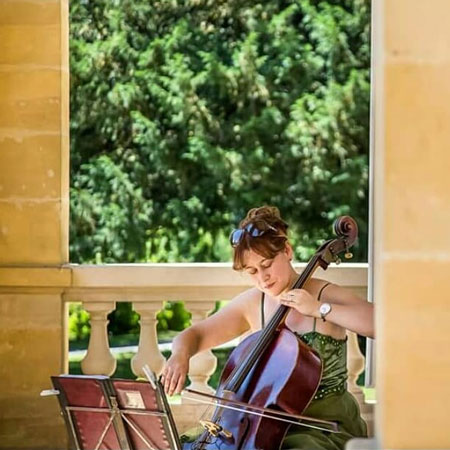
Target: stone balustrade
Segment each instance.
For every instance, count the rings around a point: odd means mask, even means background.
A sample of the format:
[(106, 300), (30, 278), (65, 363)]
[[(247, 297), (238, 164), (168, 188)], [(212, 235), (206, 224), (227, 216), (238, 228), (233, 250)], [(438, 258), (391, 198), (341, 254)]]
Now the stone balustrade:
[[(72, 285), (64, 289), (63, 302), (81, 302), (91, 317), (91, 337), (86, 355), (81, 364), (84, 374), (96, 374), (113, 375), (117, 364), (110, 351), (107, 335), (107, 315), (114, 309), (117, 302), (123, 301), (132, 302), (134, 310), (140, 315), (140, 336), (138, 350), (131, 362), (131, 368), (136, 377), (144, 377), (142, 367), (147, 363), (157, 375), (161, 372), (165, 360), (158, 347), (156, 328), (157, 323), (156, 314), (162, 309), (164, 301), (184, 301), (186, 309), (192, 313), (192, 324), (202, 320), (214, 309), (215, 302), (229, 299), (250, 286), (249, 279), (244, 275), (234, 272), (228, 263), (195, 263), (191, 264), (148, 264), (89, 266), (91, 265), (71, 265), (72, 275)], [(365, 297), (367, 290), (367, 264), (343, 264), (339, 266), (331, 265), (325, 273), (320, 268), (317, 276), (354, 290), (360, 296)], [(362, 410), (371, 427), (371, 409), (364, 402), (364, 396), (356, 381), (364, 366), (364, 359), (359, 349), (356, 335), (349, 333), (348, 350), (349, 389), (357, 398), (361, 405)], [(191, 387), (196, 390), (212, 393), (213, 389), (208, 385), (209, 378), (216, 369), (217, 360), (211, 351), (205, 351), (191, 358), (189, 377)], [(183, 399), (181, 404), (173, 404), (173, 410), (180, 431), (194, 425), (198, 417), (204, 413), (205, 407), (194, 403), (188, 399)], [(305, 265), (298, 264), (296, 268), (300, 272)]]

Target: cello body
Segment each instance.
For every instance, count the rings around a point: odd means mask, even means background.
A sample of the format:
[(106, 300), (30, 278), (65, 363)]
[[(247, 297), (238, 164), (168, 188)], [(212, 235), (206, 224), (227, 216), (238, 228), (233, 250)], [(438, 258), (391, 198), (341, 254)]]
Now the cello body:
[[(294, 333), (283, 326), (277, 333), (267, 350), (242, 383), (239, 389), (232, 397), (254, 406), (279, 410), (294, 414), (301, 414), (306, 408), (317, 390), (322, 374), (322, 363), (320, 357)], [(227, 438), (223, 432), (216, 436), (211, 436), (206, 433), (195, 442), (183, 446), (184, 450), (208, 449), (247, 450), (276, 450), (280, 447), (290, 424), (285, 422), (248, 414), (244, 411), (224, 409), (220, 412), (220, 418), (216, 423), (233, 435)], [(260, 337), (261, 330), (249, 336), (232, 351), (222, 373), (218, 391), (219, 396), (225, 396), (224, 386), (234, 370), (241, 365)]]

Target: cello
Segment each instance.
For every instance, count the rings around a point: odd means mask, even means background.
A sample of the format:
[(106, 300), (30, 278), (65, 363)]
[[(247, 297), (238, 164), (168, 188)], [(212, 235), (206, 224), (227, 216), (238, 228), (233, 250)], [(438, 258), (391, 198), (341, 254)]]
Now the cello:
[[(242, 341), (231, 353), (222, 373), (215, 397), (188, 389), (184, 391), (212, 398), (218, 405), (210, 420), (201, 422), (205, 430), (194, 442), (183, 444), (183, 450), (272, 450), (279, 449), (291, 423), (338, 433), (337, 425), (333, 422), (325, 421), (301, 415), (312, 400), (319, 386), (322, 374), (322, 362), (318, 354), (284, 324), (290, 310), (288, 306), (280, 305), (264, 328), (252, 334)], [(291, 289), (301, 289), (319, 267), (326, 270), (331, 262), (340, 263), (339, 253), (345, 252), (345, 258), (351, 258), (350, 248), (357, 239), (358, 231), (356, 222), (350, 216), (342, 216), (335, 221), (334, 230), (337, 237), (326, 241), (315, 253)]]

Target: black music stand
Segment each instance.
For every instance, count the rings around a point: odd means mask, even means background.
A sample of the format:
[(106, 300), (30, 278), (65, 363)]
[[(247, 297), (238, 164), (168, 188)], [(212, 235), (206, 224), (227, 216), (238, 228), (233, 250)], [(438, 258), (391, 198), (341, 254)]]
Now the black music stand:
[(64, 375), (51, 377), (54, 389), (42, 392), (41, 395), (57, 395), (68, 432), (71, 448), (78, 450), (181, 450), (181, 445), (176, 428), (163, 388), (154, 375), (146, 371), (149, 382), (110, 378), (105, 376), (96, 376)]

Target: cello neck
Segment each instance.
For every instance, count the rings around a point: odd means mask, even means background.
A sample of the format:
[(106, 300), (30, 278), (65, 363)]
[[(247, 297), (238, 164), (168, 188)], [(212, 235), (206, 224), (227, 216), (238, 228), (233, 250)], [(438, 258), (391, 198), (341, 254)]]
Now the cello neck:
[[(249, 373), (255, 366), (276, 335), (281, 326), (283, 325), (290, 310), (289, 306), (280, 305), (262, 332), (260, 337), (252, 350), (247, 356), (241, 365), (237, 366), (230, 375), (224, 388), (225, 391), (237, 392)], [(310, 261), (291, 289), (301, 289), (319, 265), (319, 258), (316, 254)]]

